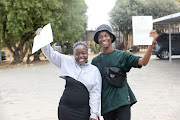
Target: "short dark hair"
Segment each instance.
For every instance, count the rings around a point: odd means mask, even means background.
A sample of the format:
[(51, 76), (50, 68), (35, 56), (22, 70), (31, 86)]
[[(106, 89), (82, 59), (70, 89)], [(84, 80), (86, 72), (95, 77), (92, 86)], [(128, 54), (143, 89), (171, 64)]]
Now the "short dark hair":
[(85, 47), (87, 50), (88, 52), (88, 47), (86, 43), (81, 41), (79, 41), (75, 43), (73, 47), (73, 52), (75, 52), (75, 49), (79, 46), (81, 45)]

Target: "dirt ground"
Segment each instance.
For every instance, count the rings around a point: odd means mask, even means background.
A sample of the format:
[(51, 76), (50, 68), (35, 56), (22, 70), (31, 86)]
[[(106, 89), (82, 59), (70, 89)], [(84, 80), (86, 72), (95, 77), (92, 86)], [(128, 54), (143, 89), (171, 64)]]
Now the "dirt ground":
[[(2, 61), (2, 63), (0, 65), (0, 71), (9, 69), (13, 68), (22, 67), (28, 67), (42, 65), (50, 63), (46, 58), (42, 57), (41, 56), (40, 61), (34, 62), (32, 62), (33, 58), (29, 58), (31, 59), (31, 61), (28, 65), (26, 62), (26, 58), (25, 57), (24, 62), (20, 63), (21, 64), (12, 65), (9, 58), (7, 58), (7, 60)], [(87, 57), (91, 58), (97, 56), (97, 54), (89, 54), (89, 56)], [(142, 56), (143, 56), (144, 52), (138, 52), (140, 53), (135, 53), (135, 55)]]
[(27, 67), (41, 65), (47, 64), (50, 62), (48, 60), (43, 57), (41, 57), (40, 60), (41, 61), (33, 62), (32, 61), (33, 58), (31, 58), (31, 61), (28, 65), (26, 62), (26, 57), (23, 62), (19, 64), (11, 64), (10, 60), (9, 59), (8, 57), (7, 60), (3, 60), (1, 64), (0, 65), (0, 71), (3, 70), (11, 69), (12, 68), (23, 67)]

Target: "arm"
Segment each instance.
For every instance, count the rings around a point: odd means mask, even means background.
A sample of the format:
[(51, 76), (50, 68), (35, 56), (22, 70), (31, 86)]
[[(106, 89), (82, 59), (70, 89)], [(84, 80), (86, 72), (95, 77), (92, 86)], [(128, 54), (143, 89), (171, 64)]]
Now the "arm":
[[(51, 44), (49, 44), (45, 46), (41, 48), (41, 49), (43, 53), (49, 61), (56, 65), (59, 69), (60, 68), (61, 58), (62, 55), (59, 53), (53, 50), (53, 48), (49, 45)], [(35, 33), (37, 34), (35, 35), (39, 35), (42, 30), (42, 28), (38, 28)]]
[(139, 58), (138, 63), (138, 65), (142, 66), (146, 66), (149, 61), (152, 51), (155, 41), (158, 35), (155, 30), (153, 30), (150, 32), (150, 36), (154, 38), (153, 39), (152, 45), (149, 45), (147, 50), (145, 54), (142, 58)]
[(51, 44), (47, 45), (41, 48), (41, 49), (43, 53), (49, 61), (55, 65), (59, 68), (61, 68), (61, 57), (62, 55), (56, 51), (54, 51), (52, 47), (49, 45)]
[(96, 72), (95, 70), (94, 79), (96, 79), (94, 84), (90, 92), (90, 98), (89, 102), (90, 108), (90, 114), (91, 112), (90, 120), (97, 120), (97, 119), (99, 115), (99, 108), (100, 104), (101, 94), (102, 80), (101, 75), (98, 69), (97, 70)]

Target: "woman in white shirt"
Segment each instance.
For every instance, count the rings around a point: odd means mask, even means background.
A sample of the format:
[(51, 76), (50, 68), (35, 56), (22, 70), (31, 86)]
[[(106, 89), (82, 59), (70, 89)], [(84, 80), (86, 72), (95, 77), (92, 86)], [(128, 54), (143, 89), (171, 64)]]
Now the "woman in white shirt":
[[(66, 81), (65, 89), (59, 103), (58, 112), (58, 116), (59, 120), (97, 120), (97, 119), (99, 115), (99, 109), (101, 94), (101, 83), (102, 85), (101, 75), (97, 67), (88, 63), (88, 49), (87, 45), (83, 42), (77, 42), (73, 47), (74, 57), (73, 57), (59, 53), (53, 50), (51, 46), (47, 45), (41, 48), (42, 51), (48, 60), (59, 68), (60, 68), (60, 77), (64, 78)], [(40, 34), (41, 29), (36, 30), (36, 34)]]

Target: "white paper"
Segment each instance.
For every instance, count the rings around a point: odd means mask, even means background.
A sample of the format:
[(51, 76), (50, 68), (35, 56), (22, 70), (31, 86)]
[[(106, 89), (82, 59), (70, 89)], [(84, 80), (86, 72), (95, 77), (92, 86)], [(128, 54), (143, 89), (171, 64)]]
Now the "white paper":
[(41, 48), (48, 44), (50, 44), (53, 40), (53, 36), (51, 27), (50, 23), (45, 26), (43, 28), (39, 35), (36, 35), (34, 38), (33, 46), (32, 50), (32, 54), (37, 51)]
[(133, 16), (132, 18), (133, 34), (133, 44), (136, 45), (152, 45), (152, 41), (153, 39), (154, 38), (150, 37), (150, 32), (153, 28), (153, 23), (152, 16)]

